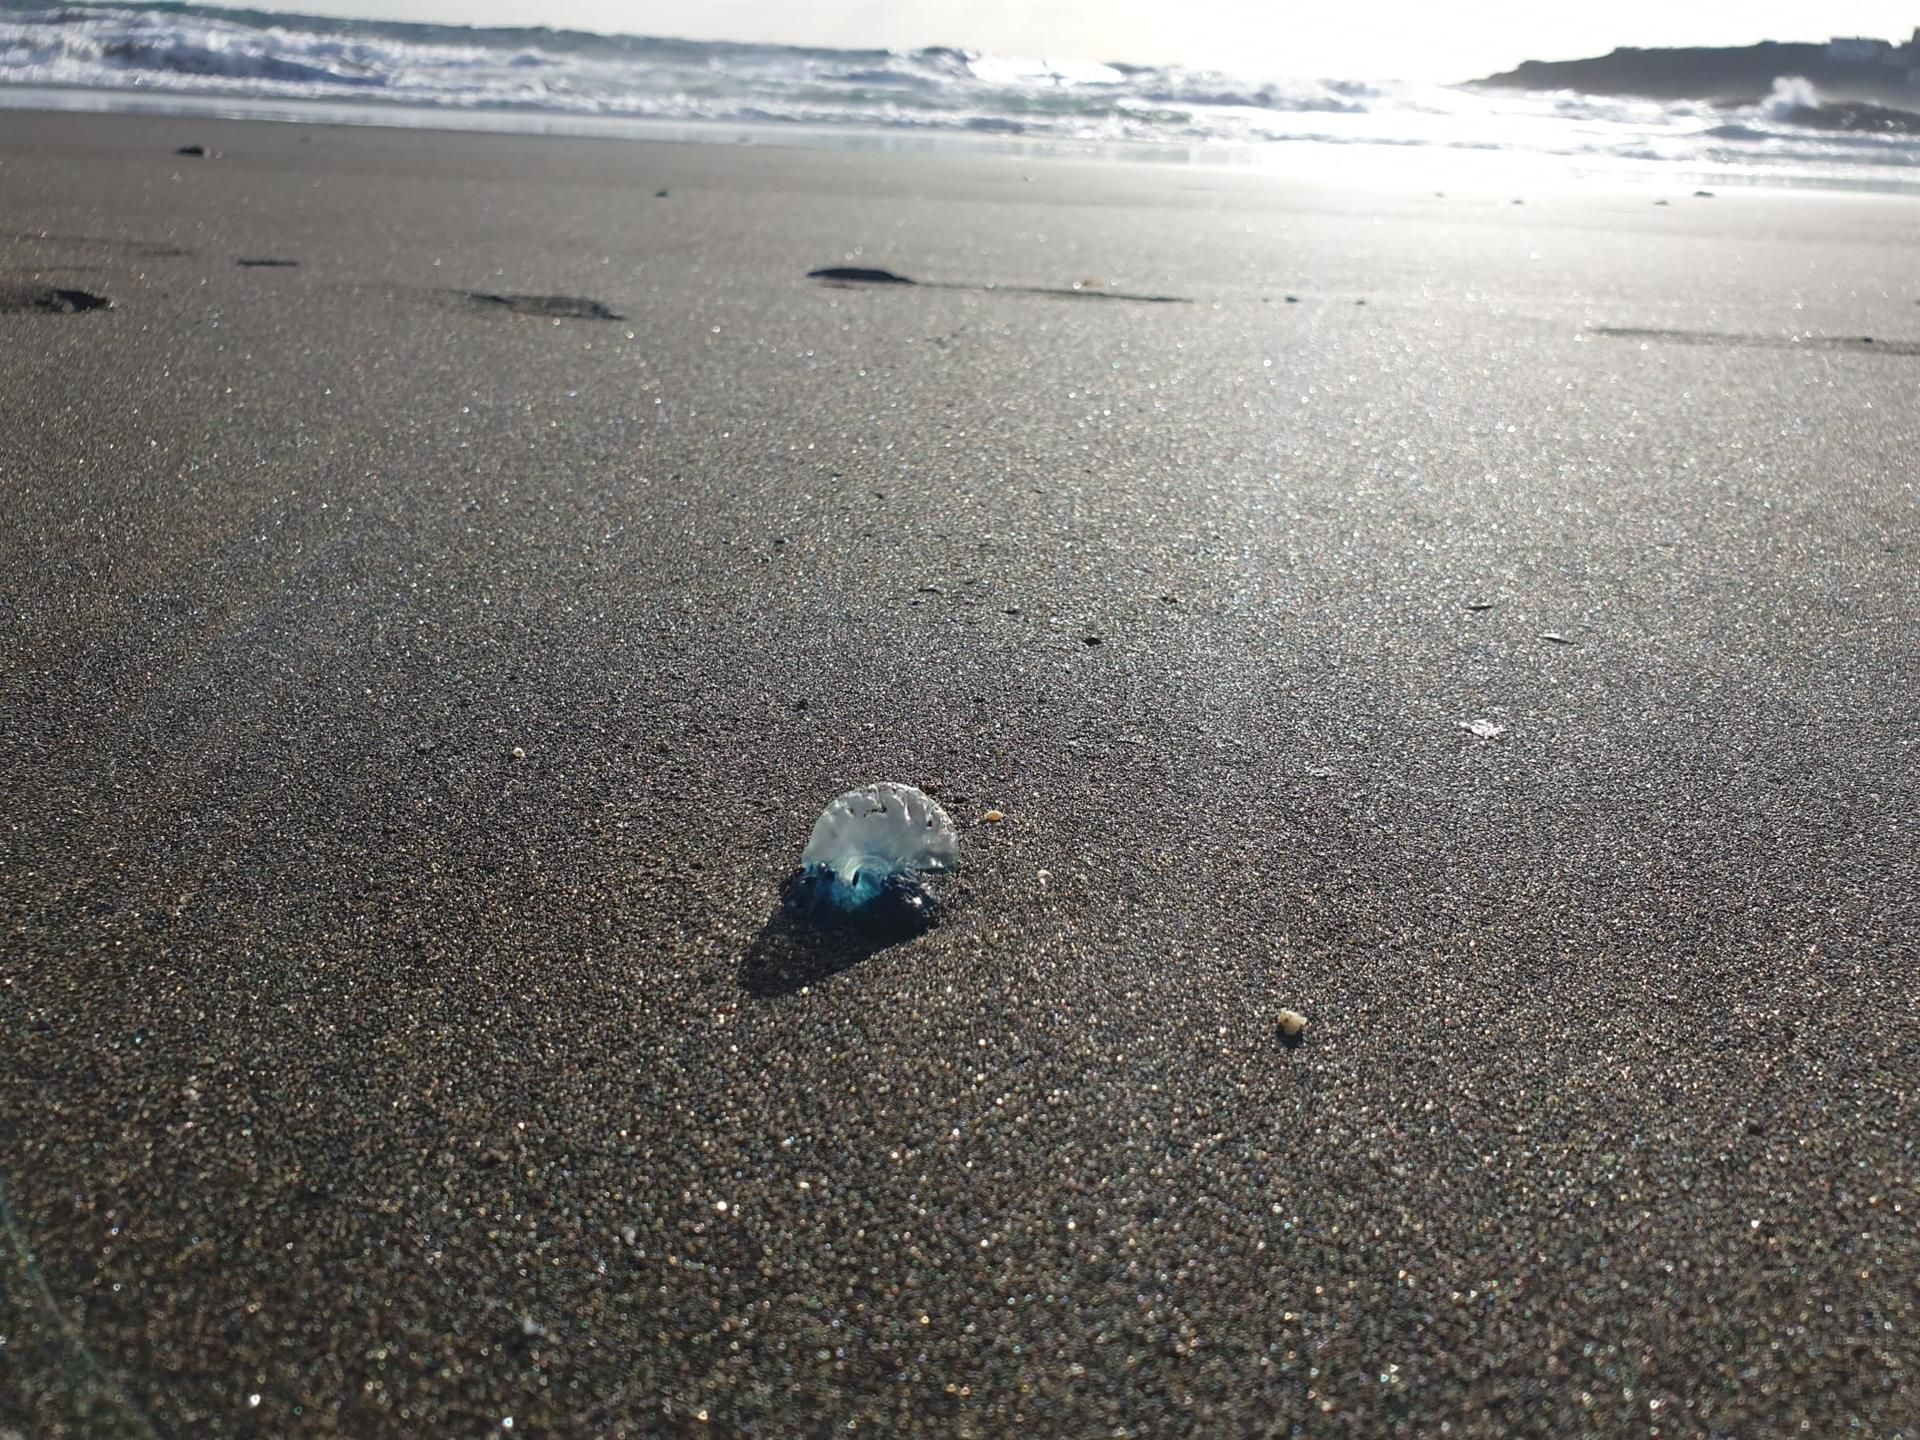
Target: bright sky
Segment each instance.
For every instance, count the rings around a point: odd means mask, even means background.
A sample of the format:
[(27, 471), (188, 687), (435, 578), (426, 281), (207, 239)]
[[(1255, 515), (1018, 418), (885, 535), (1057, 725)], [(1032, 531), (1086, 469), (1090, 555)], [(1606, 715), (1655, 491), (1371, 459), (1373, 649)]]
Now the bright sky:
[(1613, 0), (1603, 5), (1547, 0), (1325, 0), (1310, 5), (1293, 0), (267, 0), (273, 9), (451, 24), (535, 25), (692, 38), (899, 49), (940, 44), (1025, 56), (1182, 63), (1257, 75), (1458, 80), (1506, 69), (1525, 58), (1555, 59), (1600, 54), (1619, 46), (1736, 45), (1762, 40), (1822, 40), (1836, 34), (1905, 39), (1920, 21), (1920, 0)]

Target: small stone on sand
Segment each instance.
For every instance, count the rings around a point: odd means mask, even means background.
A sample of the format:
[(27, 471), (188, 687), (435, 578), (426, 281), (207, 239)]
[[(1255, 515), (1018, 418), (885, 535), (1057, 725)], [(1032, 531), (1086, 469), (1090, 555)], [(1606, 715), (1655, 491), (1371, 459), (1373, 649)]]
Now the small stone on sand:
[(1277, 1023), (1283, 1038), (1289, 1041), (1299, 1040), (1307, 1026), (1307, 1018), (1298, 1011), (1289, 1008), (1280, 1010), (1277, 1017)]

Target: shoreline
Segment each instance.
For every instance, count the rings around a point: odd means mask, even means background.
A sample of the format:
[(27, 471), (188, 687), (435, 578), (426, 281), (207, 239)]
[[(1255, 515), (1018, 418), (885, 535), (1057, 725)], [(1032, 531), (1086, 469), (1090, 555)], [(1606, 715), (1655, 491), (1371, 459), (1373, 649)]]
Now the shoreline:
[(1380, 188), (1416, 187), (1438, 180), (1444, 187), (1486, 193), (1519, 189), (1657, 191), (1712, 185), (1791, 194), (1815, 192), (1920, 196), (1920, 166), (1860, 164), (1794, 171), (1758, 164), (1687, 163), (1527, 151), (1489, 151), (1476, 144), (1409, 145), (1395, 140), (1276, 139), (1257, 146), (1226, 142), (1118, 141), (968, 132), (956, 129), (598, 116), (527, 109), (470, 110), (379, 101), (254, 99), (249, 96), (0, 84), (0, 112), (147, 116), (156, 119), (353, 127), (397, 131), (833, 151), (853, 154), (993, 157), (1050, 163), (1063, 161), (1218, 169), (1289, 180)]

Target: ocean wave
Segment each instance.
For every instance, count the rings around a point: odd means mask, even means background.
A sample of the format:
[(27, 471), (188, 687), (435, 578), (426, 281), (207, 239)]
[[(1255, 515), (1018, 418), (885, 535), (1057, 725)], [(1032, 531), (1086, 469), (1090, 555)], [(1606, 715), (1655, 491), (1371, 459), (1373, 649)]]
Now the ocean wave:
[(1781, 76), (1775, 78), (1771, 91), (1752, 111), (1759, 119), (1790, 123), (1794, 111), (1817, 106), (1819, 99), (1816, 87), (1807, 79), (1797, 76)]
[(1377, 93), (1369, 86), (1339, 81), (1247, 82), (1234, 77), (1168, 67), (993, 55), (940, 46), (902, 52), (716, 43), (533, 29), (492, 30), (340, 20), (170, 4), (26, 9), (0, 1), (0, 82), (31, 86), (138, 87), (147, 92), (220, 93), (286, 100), (362, 95), (457, 110), (519, 107), (622, 117), (936, 128), (1092, 139), (1239, 138), (1229, 111), (1360, 113)]
[(1762, 167), (1859, 164), (1920, 167), (1920, 115), (1825, 105), (1807, 82), (1784, 76), (1761, 104), (1730, 112), (1699, 102), (1659, 102), (1567, 93), (1542, 95), (1341, 79), (1248, 77), (1166, 65), (995, 55), (946, 46), (900, 51), (709, 42), (523, 27), (496, 29), (327, 18), (172, 3), (59, 6), (0, 0), (0, 84), (131, 92), (152, 96), (228, 97), (286, 105), (337, 100), (459, 115), (575, 116), (606, 120), (721, 122), (1018, 136), (1042, 140), (1256, 146), (1282, 143), (1411, 147)]

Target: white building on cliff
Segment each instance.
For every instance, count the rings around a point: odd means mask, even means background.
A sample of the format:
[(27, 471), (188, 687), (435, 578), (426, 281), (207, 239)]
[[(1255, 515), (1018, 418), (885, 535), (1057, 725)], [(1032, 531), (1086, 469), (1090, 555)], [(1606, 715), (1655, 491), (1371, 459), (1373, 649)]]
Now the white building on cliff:
[(1903, 73), (1905, 84), (1920, 88), (1920, 27), (1916, 27), (1908, 42), (1899, 46), (1883, 39), (1868, 37), (1833, 37), (1825, 46), (1824, 59), (1830, 64), (1854, 67), (1871, 67)]

